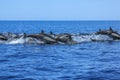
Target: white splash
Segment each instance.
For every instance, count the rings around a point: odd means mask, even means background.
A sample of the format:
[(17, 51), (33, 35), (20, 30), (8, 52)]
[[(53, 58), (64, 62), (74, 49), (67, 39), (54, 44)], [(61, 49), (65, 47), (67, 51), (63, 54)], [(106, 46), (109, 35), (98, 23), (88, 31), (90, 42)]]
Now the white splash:
[(108, 36), (104, 35), (99, 35), (92, 34), (88, 35), (78, 35), (72, 36), (73, 41), (75, 41), (79, 43), (84, 42), (89, 42), (94, 40), (95, 41), (100, 41), (113, 40), (113, 39)]
[(16, 39), (12, 38), (14, 39), (10, 39), (5, 43), (8, 44), (44, 44), (44, 42), (40, 40), (38, 40), (34, 38), (26, 37), (28, 38), (21, 37)]
[(22, 37), (20, 38), (14, 39), (10, 39), (5, 43), (8, 44), (22, 44), (26, 42), (26, 40)]

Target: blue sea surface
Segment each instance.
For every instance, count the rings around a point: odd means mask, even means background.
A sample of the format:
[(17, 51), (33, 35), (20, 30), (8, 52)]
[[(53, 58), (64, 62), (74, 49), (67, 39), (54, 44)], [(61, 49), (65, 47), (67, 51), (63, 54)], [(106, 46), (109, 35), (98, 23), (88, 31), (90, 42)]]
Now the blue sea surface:
[[(120, 41), (107, 41), (103, 42), (90, 42), (72, 45), (61, 44), (47, 45), (42, 45), (22, 44), (13, 44), (15, 45), (9, 44), (0, 44), (0, 80), (120, 80)], [(0, 33), (7, 32), (18, 33), (22, 33), (24, 32), (29, 34), (34, 33), (38, 33), (42, 30), (45, 30), (48, 34), (50, 30), (54, 33), (83, 33), (92, 33), (97, 31), (100, 29), (107, 29), (111, 27), (119, 32), (120, 32), (120, 21), (0, 21)]]

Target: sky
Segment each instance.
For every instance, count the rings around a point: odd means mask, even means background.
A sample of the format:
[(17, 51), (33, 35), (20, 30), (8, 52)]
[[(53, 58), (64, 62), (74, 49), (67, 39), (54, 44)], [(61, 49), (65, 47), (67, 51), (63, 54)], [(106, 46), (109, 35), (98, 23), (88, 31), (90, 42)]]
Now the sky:
[(120, 20), (120, 0), (0, 0), (0, 20)]

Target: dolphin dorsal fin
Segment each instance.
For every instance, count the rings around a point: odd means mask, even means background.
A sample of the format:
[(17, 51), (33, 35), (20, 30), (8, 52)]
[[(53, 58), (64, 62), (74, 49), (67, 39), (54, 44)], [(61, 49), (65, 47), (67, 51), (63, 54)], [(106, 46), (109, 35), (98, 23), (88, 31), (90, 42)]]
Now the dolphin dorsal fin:
[(99, 29), (99, 33), (100, 32), (103, 30)]
[(114, 30), (110, 27), (109, 30), (112, 31)]
[(53, 33), (51, 30), (50, 32), (51, 36)]
[(44, 30), (41, 30), (41, 34), (44, 34), (45, 33)]

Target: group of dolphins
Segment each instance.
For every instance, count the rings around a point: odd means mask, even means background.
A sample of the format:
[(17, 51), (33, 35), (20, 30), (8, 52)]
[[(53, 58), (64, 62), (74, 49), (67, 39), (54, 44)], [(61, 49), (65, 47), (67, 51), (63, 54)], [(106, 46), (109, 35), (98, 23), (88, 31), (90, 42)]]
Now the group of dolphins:
[[(26, 43), (33, 44), (31, 43), (35, 44), (33, 43), (40, 44), (76, 44), (81, 43), (76, 41), (73, 39), (73, 36), (76, 36), (71, 34), (66, 33), (58, 34), (53, 34), (52, 32), (49, 34), (46, 33), (42, 30), (40, 33), (36, 34), (25, 34), (27, 33), (20, 34), (6, 33), (0, 33), (0, 43), (14, 43), (12, 42), (16, 43), (15, 42), (17, 43), (18, 40), (21, 40), (21, 43)], [(111, 40), (120, 40), (120, 34), (116, 31), (114, 31), (111, 27), (107, 30), (101, 30), (101, 29), (97, 32), (93, 34), (98, 35), (105, 35), (111, 38), (113, 39)], [(95, 39), (89, 38), (92, 40), (90, 41), (98, 41)]]

